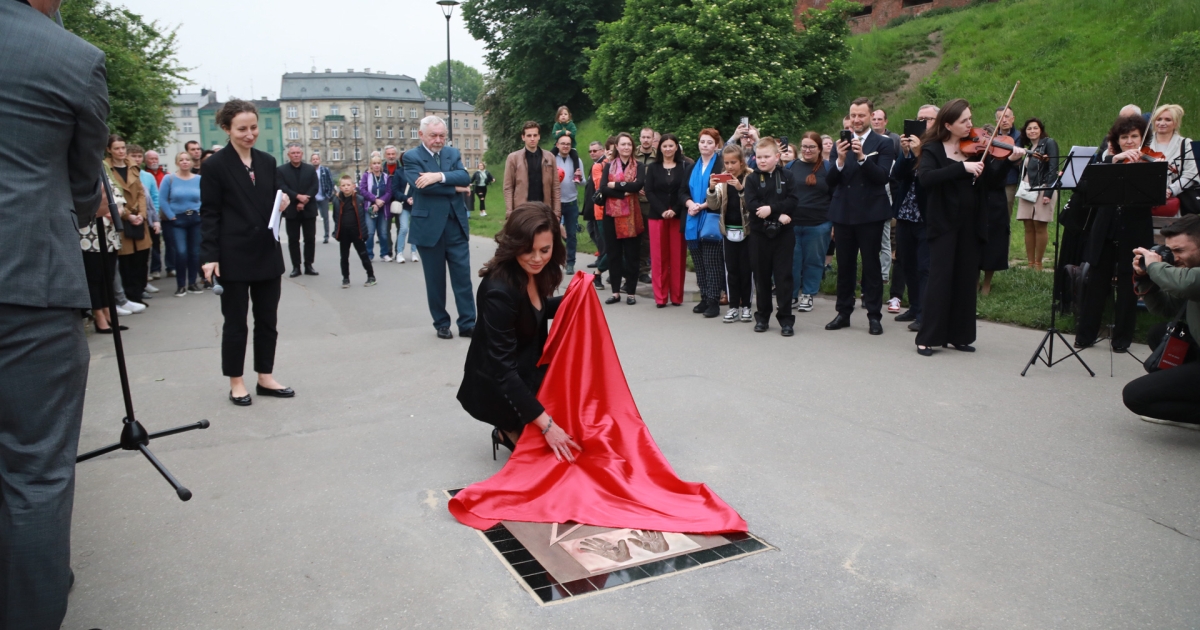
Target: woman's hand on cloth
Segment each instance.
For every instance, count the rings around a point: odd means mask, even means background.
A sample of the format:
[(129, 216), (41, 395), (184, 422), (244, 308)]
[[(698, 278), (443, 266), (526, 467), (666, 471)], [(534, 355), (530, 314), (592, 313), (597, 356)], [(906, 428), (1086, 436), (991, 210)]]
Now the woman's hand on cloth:
[(534, 423), (542, 432), (548, 446), (554, 454), (558, 461), (566, 461), (574, 464), (575, 456), (571, 449), (582, 452), (582, 448), (561, 428), (556, 424), (548, 414), (543, 413)]

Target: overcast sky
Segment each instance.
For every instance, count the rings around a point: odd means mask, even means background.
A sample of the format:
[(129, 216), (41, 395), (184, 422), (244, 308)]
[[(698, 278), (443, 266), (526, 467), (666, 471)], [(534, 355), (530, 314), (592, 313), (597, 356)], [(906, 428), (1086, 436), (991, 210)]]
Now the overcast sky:
[[(109, 0), (162, 25), (178, 27), (178, 56), (196, 90), (206, 86), (216, 90), (221, 101), (231, 97), (276, 99), (279, 95), (281, 76), (284, 72), (308, 72), (315, 65), (318, 71), (381, 70), (422, 80), (430, 66), (446, 59), (446, 20), (435, 0), (212, 0), (177, 2), (166, 0)], [(454, 58), (485, 72), (483, 44), (470, 38), (457, 7), (451, 20), (451, 51)]]

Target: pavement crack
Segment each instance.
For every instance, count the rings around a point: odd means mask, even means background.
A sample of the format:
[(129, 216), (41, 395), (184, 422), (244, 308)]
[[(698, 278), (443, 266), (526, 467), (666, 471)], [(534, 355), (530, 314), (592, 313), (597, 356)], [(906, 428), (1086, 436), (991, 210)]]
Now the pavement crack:
[(1153, 518), (1147, 516), (1148, 520), (1152, 522), (1177, 533), (1190, 539), (1200, 541), (1200, 540), (1195, 537), (1188, 534), (1172, 526), (1158, 521)]

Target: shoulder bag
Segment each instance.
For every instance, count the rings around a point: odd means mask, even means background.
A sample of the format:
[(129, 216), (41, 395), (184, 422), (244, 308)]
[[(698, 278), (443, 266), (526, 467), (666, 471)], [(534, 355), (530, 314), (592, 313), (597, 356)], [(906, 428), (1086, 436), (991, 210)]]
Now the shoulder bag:
[(1144, 363), (1145, 370), (1150, 373), (1172, 368), (1188, 362), (1190, 358), (1194, 358), (1195, 341), (1191, 335), (1185, 318), (1187, 305), (1185, 305), (1178, 318), (1169, 325), (1163, 338)]
[(1017, 198), (1032, 203), (1038, 203), (1041, 192), (1031, 191), (1032, 187), (1027, 177), (1027, 165), (1030, 158), (1023, 160), (1018, 188), (1015, 194)]

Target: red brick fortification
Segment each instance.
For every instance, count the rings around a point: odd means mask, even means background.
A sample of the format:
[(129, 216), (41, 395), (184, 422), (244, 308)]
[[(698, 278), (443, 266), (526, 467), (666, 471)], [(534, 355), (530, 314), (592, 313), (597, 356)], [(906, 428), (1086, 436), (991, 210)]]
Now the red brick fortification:
[[(849, 19), (851, 30), (854, 34), (863, 33), (884, 26), (891, 20), (906, 15), (917, 15), (930, 9), (948, 7), (960, 7), (970, 4), (971, 0), (856, 0), (862, 7), (859, 13)], [(824, 8), (831, 0), (797, 0), (795, 12), (797, 18), (808, 8)]]

